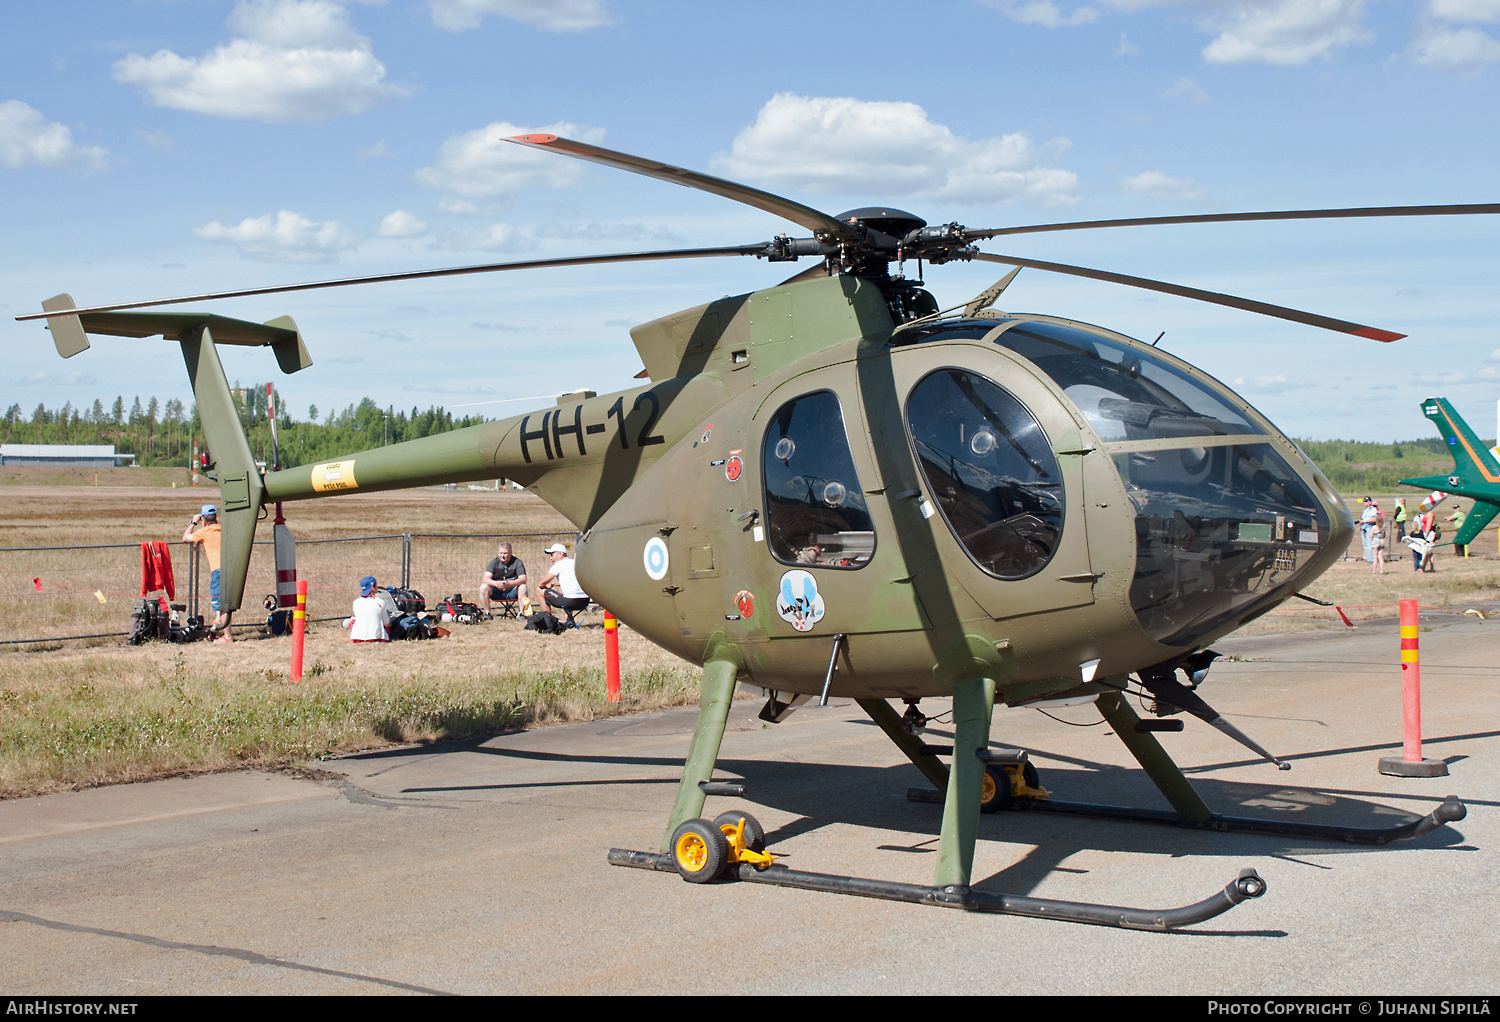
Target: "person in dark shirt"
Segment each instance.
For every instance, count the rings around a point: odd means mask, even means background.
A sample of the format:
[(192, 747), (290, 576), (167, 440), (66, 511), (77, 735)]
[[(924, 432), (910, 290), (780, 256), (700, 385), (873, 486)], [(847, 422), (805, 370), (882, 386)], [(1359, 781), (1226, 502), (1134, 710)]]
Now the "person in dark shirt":
[(490, 610), (490, 601), (494, 599), (504, 601), (519, 600), (522, 615), (529, 611), (526, 569), (522, 561), (513, 555), (511, 543), (501, 542), (498, 548), (498, 556), (490, 561), (484, 572), (481, 583), (480, 606), (487, 615)]

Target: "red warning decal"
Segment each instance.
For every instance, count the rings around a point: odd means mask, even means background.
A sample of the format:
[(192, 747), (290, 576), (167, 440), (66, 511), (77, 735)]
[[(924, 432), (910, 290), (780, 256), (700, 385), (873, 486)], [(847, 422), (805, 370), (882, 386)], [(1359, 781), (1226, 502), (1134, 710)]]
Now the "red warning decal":
[(727, 480), (733, 482), (737, 481), (741, 477), (743, 470), (743, 462), (740, 456), (735, 455), (728, 458), (725, 465), (725, 475)]
[(753, 617), (755, 602), (754, 594), (748, 590), (740, 590), (736, 596), (736, 605), (742, 617), (747, 619)]

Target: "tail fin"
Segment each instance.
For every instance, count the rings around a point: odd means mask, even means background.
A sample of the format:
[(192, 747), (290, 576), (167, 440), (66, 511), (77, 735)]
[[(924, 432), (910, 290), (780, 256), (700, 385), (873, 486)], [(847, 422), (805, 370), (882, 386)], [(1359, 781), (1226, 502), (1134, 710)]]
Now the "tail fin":
[(1432, 421), (1446, 441), (1455, 463), (1454, 475), (1442, 489), (1460, 490), (1469, 485), (1500, 485), (1500, 464), (1445, 398), (1429, 398), (1422, 403), (1423, 414)]
[(241, 424), (208, 324), (204, 324), (179, 338), (207, 444), (220, 488), (221, 609), (227, 612), (240, 608), (258, 515), (264, 501), (264, 485)]
[(69, 358), (89, 348), (88, 333), (135, 337), (161, 336), (180, 342), (220, 491), (221, 608), (227, 612), (240, 608), (257, 519), (264, 501), (264, 484), (245, 437), (215, 345), (215, 334), (219, 343), (271, 347), (283, 372), (291, 374), (312, 364), (295, 322), (287, 316), (262, 324), (195, 312), (147, 312), (69, 313), (77, 307), (69, 294), (60, 294), (42, 303), (58, 354)]

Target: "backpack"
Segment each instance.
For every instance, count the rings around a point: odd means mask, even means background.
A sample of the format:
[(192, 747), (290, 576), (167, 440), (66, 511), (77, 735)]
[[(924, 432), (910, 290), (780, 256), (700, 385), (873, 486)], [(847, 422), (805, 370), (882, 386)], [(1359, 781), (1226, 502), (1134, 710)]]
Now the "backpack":
[(130, 628), (126, 642), (130, 645), (139, 645), (149, 640), (164, 637), (164, 628), (170, 628), (170, 619), (162, 615), (158, 599), (142, 598), (138, 602), (130, 617)]
[(565, 627), (559, 619), (544, 608), (528, 616), (523, 630), (535, 631), (542, 634), (557, 635), (564, 631)]
[(426, 617), (408, 614), (390, 623), (389, 630), (390, 640), (415, 640), (437, 638), (449, 633), (432, 624)]
[(391, 596), (395, 603), (398, 610), (403, 616), (419, 614), (426, 610), (425, 599), (420, 593), (412, 589), (400, 587), (383, 587)]
[(476, 624), (484, 618), (482, 612), (476, 604), (464, 602), (461, 594), (455, 594), (439, 602), (436, 608), (442, 621), (469, 624)]

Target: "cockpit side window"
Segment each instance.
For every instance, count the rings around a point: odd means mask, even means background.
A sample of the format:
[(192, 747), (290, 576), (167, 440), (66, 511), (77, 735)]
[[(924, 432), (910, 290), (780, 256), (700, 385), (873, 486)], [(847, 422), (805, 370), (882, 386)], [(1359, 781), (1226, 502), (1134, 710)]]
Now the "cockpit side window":
[(1093, 333), (1049, 323), (1027, 321), (999, 334), (995, 342), (1032, 362), (1055, 382), (1082, 411), (1102, 440), (1109, 442), (1148, 439), (1264, 433), (1245, 414), (1201, 382), (1147, 352)]
[(1044, 568), (1057, 549), (1063, 528), (1064, 492), (1059, 465), (1048, 440), (1033, 414), (1014, 396), (986, 378), (961, 369), (947, 368), (931, 373), (914, 386), (907, 399), (907, 423), (926, 484), (950, 529), (971, 557), (987, 572), (1006, 580), (1025, 578)]
[(830, 391), (817, 391), (785, 403), (772, 417), (765, 435), (762, 460), (766, 511), (766, 542), (773, 555), (782, 563), (839, 568), (860, 568), (872, 558), (875, 546), (875, 531), (856, 472), (838, 398)]

